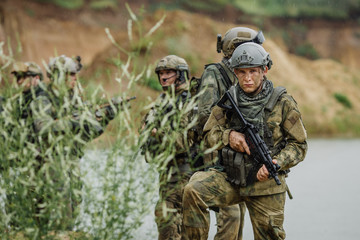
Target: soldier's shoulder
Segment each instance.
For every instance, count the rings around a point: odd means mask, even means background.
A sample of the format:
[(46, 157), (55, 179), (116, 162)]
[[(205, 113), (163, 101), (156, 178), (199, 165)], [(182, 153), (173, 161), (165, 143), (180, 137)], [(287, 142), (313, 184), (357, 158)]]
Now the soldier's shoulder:
[(281, 111), (283, 115), (294, 110), (298, 112), (299, 112), (298, 106), (296, 101), (291, 94), (285, 93), (281, 95), (276, 105), (275, 106), (274, 111)]
[(215, 65), (216, 64), (212, 64), (210, 65), (206, 65), (206, 66), (203, 73), (201, 77), (201, 80), (202, 84), (206, 84), (213, 83), (217, 79), (221, 78), (221, 74), (219, 70)]
[(221, 66), (221, 63), (209, 63), (211, 64), (206, 64), (204, 67), (204, 72), (209, 71), (214, 71), (219, 72), (219, 66)]
[(282, 94), (280, 98), (280, 101), (284, 101), (282, 102), (292, 105), (297, 105), (297, 103), (293, 96), (290, 94), (286, 92)]

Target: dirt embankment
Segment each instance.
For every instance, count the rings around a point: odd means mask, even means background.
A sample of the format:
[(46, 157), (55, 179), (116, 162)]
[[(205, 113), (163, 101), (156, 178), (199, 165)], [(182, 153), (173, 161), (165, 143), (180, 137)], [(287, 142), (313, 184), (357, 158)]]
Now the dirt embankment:
[[(359, 27), (351, 24), (339, 23), (320, 22), (308, 24), (307, 38), (325, 58), (313, 61), (290, 54), (280, 39), (271, 39), (272, 34), (265, 32), (266, 40), (264, 46), (271, 55), (275, 65), (269, 72), (269, 77), (277, 85), (284, 85), (298, 102), (308, 129), (312, 136), (327, 135), (337, 135), (360, 136), (360, 89), (359, 60), (360, 54)], [(111, 43), (105, 33), (104, 28), (109, 27), (117, 40), (126, 47), (128, 41), (127, 32), (127, 21), (129, 16), (124, 7), (117, 12), (111, 11), (105, 11), (97, 12), (87, 9), (68, 11), (49, 5), (40, 4), (29, 1), (24, 3), (16, 0), (8, 0), (0, 4), (1, 15), (0, 36), (0, 41), (11, 39), (13, 47), (20, 41), (22, 48), (22, 53), (16, 58), (26, 61), (31, 60), (39, 63), (43, 60), (48, 61), (49, 57), (56, 54), (81, 55), (87, 68), (86, 75), (95, 74), (99, 68), (109, 67), (108, 59), (117, 55), (118, 51)], [(158, 11), (143, 19), (143, 28), (149, 30), (166, 13), (165, 21), (154, 37), (155, 41), (148, 61), (150, 63), (168, 54), (178, 54), (187, 60), (192, 70), (192, 74), (200, 77), (204, 64), (221, 60), (221, 55), (216, 52), (216, 34), (220, 32), (223, 36), (227, 30), (237, 25), (228, 22), (216, 21), (205, 15), (180, 11)], [(153, 97), (158, 94), (144, 87), (139, 87), (138, 93), (142, 93), (138, 101), (146, 100), (148, 95)], [(333, 97), (336, 93), (345, 96), (352, 104), (352, 108), (348, 109), (341, 104)], [(105, 89), (111, 92), (116, 91), (109, 85), (105, 85)], [(358, 127), (357, 131), (352, 131), (349, 127)], [(336, 57), (338, 61), (331, 60), (327, 57)]]

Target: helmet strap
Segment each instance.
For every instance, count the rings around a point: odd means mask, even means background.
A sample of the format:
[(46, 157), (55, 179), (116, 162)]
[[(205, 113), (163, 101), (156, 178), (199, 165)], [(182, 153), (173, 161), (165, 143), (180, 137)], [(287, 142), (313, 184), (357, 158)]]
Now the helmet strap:
[(186, 81), (186, 77), (184, 73), (186, 71), (179, 71), (178, 69), (177, 73), (178, 72), (177, 74), (178, 76), (176, 80), (175, 81), (175, 88), (176, 88), (185, 83)]

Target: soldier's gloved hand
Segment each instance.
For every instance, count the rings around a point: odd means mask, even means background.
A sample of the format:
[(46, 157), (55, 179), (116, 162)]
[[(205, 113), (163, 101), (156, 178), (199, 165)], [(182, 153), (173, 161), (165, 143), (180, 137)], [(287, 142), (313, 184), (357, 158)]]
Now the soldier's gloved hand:
[[(266, 165), (262, 165), (262, 166), (257, 173), (257, 179), (260, 181), (264, 181), (268, 180), (269, 174), (269, 173), (266, 167), (264, 166)], [(277, 160), (273, 159), (272, 161), (275, 165), (277, 162)]]
[(229, 144), (232, 149), (239, 152), (246, 152), (249, 156), (250, 154), (250, 150), (248, 144), (247, 144), (245, 139), (245, 135), (236, 131), (232, 130), (229, 135)]

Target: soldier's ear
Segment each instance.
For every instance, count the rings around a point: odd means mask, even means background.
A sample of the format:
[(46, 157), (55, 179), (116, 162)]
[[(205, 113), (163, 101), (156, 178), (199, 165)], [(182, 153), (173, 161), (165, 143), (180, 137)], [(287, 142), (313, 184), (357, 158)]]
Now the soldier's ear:
[(268, 66), (265, 66), (263, 69), (264, 76), (266, 73), (267, 75), (268, 70)]

